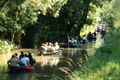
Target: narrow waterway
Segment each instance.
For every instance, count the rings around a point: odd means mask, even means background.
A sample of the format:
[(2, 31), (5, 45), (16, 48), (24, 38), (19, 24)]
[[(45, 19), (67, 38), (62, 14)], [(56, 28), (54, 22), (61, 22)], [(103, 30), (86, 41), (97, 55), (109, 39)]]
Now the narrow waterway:
[[(0, 62), (1, 62), (0, 66), (6, 62), (7, 63), (7, 61), (13, 53), (17, 52), (18, 54), (19, 55), (21, 51), (26, 52), (24, 53), (31, 52), (32, 52), (32, 54), (36, 61), (36, 63), (34, 67), (34, 70), (29, 72), (15, 73), (9, 73), (11, 74), (4, 72), (0, 73), (0, 80), (69, 80), (67, 79), (72, 78), (76, 76), (71, 76), (74, 70), (75, 70), (81, 67), (81, 66), (86, 60), (89, 55), (89, 52), (87, 51), (93, 50), (93, 48), (98, 48), (102, 45), (103, 41), (100, 37), (100, 35), (97, 36), (99, 36), (96, 41), (97, 42), (93, 42), (89, 43), (88, 44), (78, 48), (64, 48), (63, 52), (61, 53), (63, 54), (47, 55), (41, 55), (43, 56), (38, 55), (38, 51), (34, 49), (24, 49), (14, 50), (11, 52), (7, 54), (0, 54), (1, 57), (2, 55), (2, 58)], [(84, 52), (83, 47), (85, 48), (85, 52), (87, 52), (87, 53), (83, 54)], [(7, 64), (5, 65), (7, 66)]]

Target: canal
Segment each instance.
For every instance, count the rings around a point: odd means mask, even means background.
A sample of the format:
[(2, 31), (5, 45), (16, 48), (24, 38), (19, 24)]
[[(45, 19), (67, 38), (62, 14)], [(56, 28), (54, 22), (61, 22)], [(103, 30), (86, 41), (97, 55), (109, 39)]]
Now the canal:
[[(92, 52), (94, 48), (99, 48), (97, 47), (101, 45), (100, 39), (98, 38), (99, 39), (95, 42), (89, 43), (86, 45), (81, 47), (77, 48), (64, 48), (64, 51), (63, 49), (62, 54), (48, 55), (41, 55), (43, 56), (38, 55), (38, 51), (34, 49), (23, 49), (13, 50), (13, 51), (6, 54), (0, 54), (1, 58), (0, 65), (1, 70), (0, 75), (0, 80), (74, 80), (76, 76), (74, 73), (74, 71), (79, 69), (80, 70), (82, 65), (85, 63), (90, 54), (88, 53), (91, 52)], [(7, 73), (7, 60), (10, 59), (11, 55), (16, 52), (19, 55), (21, 51), (26, 52), (24, 53), (31, 52), (32, 52), (32, 54), (36, 61), (36, 63), (34, 67), (34, 70), (33, 71), (25, 72), (27, 71), (20, 73)], [(83, 48), (84, 46), (85, 50), (83, 50)], [(2, 67), (2, 66), (6, 66), (6, 67)]]

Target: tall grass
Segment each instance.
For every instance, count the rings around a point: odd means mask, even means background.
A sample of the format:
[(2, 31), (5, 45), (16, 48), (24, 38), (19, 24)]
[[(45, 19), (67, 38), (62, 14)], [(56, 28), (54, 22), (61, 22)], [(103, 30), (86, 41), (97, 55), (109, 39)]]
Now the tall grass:
[(0, 54), (0, 58), (1, 56), (0, 61), (0, 73), (6, 72), (7, 70), (7, 61), (12, 57), (10, 56), (14, 53), (9, 52), (8, 53), (4, 53)]
[(109, 34), (106, 34), (105, 43), (104, 41), (104, 46), (102, 46), (96, 50), (95, 49), (95, 53), (90, 53), (88, 54), (93, 54), (95, 55), (91, 55), (88, 60), (82, 67), (83, 68), (79, 70), (74, 72), (78, 77), (79, 75), (79, 79), (82, 80), (120, 80), (120, 75), (119, 77), (120, 71), (120, 48), (119, 50), (120, 44), (120, 29), (115, 29), (117, 30), (111, 31), (110, 30)]

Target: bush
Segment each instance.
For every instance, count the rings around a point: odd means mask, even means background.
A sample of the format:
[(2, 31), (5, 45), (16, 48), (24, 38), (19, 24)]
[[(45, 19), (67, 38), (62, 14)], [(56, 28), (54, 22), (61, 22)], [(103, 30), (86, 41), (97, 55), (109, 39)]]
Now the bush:
[(12, 46), (11, 44), (10, 44), (6, 41), (0, 40), (0, 53), (5, 53), (11, 50)]

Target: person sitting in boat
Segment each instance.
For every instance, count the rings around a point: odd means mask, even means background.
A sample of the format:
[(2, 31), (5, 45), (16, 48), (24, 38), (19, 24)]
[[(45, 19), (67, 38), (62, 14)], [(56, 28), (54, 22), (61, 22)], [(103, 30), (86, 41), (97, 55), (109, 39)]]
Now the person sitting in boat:
[(68, 45), (69, 47), (73, 46), (73, 38), (70, 37), (68, 40)]
[(8, 67), (10, 70), (19, 70), (20, 66), (19, 67), (20, 60), (15, 57), (17, 56), (13, 55), (12, 55), (11, 59), (10, 59), (7, 61)]
[(45, 42), (45, 43), (46, 48), (49, 44), (48, 42)]
[(18, 56), (17, 52), (16, 54), (15, 52), (14, 55), (17, 59), (19, 59)]
[(29, 62), (31, 66), (35, 66), (34, 65), (36, 62), (34, 58), (33, 57), (31, 52), (28, 52), (28, 57), (30, 61)]
[(55, 51), (58, 51), (60, 49), (60, 45), (59, 47), (58, 42), (56, 42), (54, 43)]
[(83, 42), (81, 43), (85, 44), (88, 43), (88, 40), (86, 36), (84, 35), (83, 34), (82, 40)]
[(50, 44), (49, 48), (48, 46), (48, 52), (56, 53), (55, 52), (55, 46), (54, 48), (53, 44)]
[(19, 59), (23, 58), (24, 56), (24, 52), (22, 50), (20, 56), (19, 54)]
[(90, 32), (87, 34), (87, 38), (89, 41), (90, 43), (93, 39), (93, 35), (92, 32)]
[(47, 51), (47, 44), (42, 44), (42, 46), (40, 47), (38, 51), (40, 51), (40, 54), (45, 54)]
[(76, 38), (73, 38), (73, 46), (76, 47), (78, 46), (78, 43)]
[(30, 62), (29, 64), (30, 60), (27, 56), (27, 54), (24, 54), (24, 57), (19, 60), (26, 66), (29, 66), (30, 64)]
[(77, 40), (73, 38), (69, 38), (68, 43), (70, 48), (71, 47), (77, 47)]
[(51, 48), (52, 44), (53, 45), (50, 41), (47, 46), (47, 49)]
[(47, 48), (47, 52), (52, 52), (52, 47), (54, 45), (50, 42), (49, 41)]

